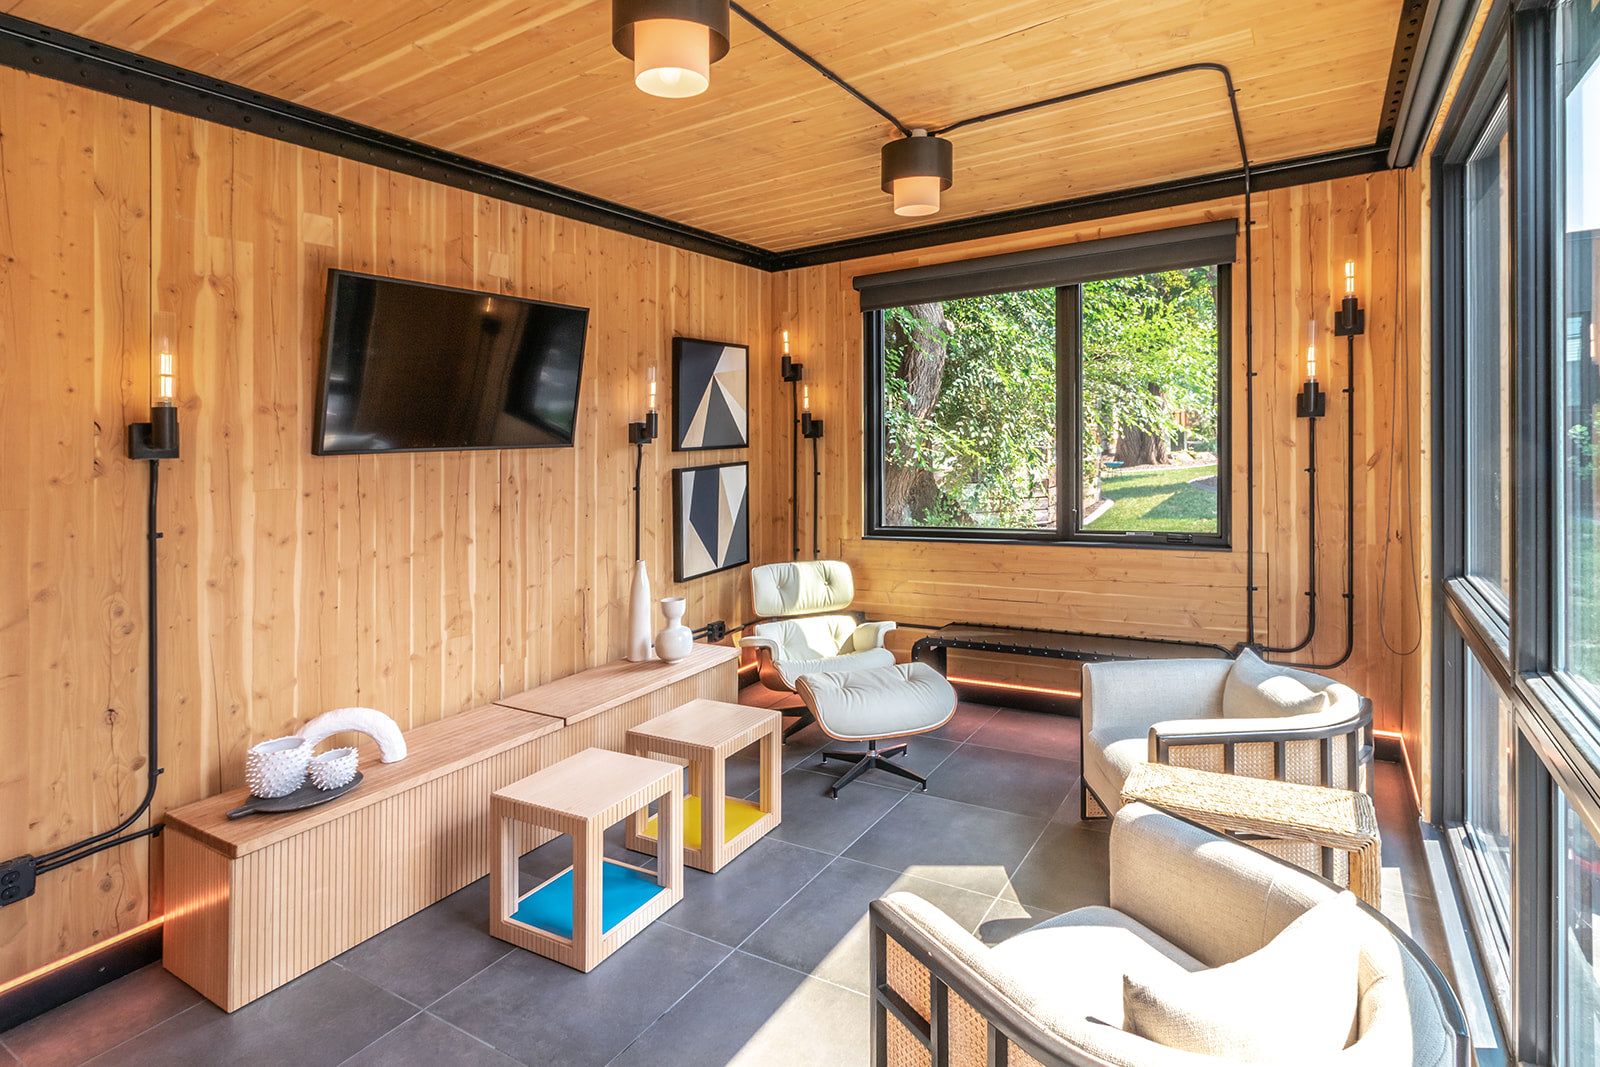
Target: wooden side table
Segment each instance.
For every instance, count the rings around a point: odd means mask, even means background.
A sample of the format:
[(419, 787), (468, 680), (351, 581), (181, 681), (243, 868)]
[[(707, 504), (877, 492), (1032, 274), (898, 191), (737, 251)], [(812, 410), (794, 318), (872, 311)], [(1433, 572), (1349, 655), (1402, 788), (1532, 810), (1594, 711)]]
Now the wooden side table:
[[(1362, 900), (1376, 908), (1381, 906), (1381, 865), (1379, 832), (1371, 797), (1359, 792), (1218, 773), (1156, 763), (1136, 764), (1123, 786), (1122, 802), (1143, 801), (1218, 831), (1315, 845), (1325, 850), (1340, 850), (1350, 854), (1349, 886)], [(1331, 865), (1326, 859), (1322, 873)]]
[[(770, 710), (699, 698), (634, 728), (627, 735), (627, 751), (642, 756), (656, 754), (688, 762), (689, 795), (684, 799), (684, 863), (703, 871), (716, 872), (780, 822), (781, 715)], [(760, 742), (760, 795), (757, 803), (726, 796), (726, 759), (753, 743)], [(629, 823), (626, 847), (653, 855), (657, 848), (655, 820), (639, 812)]]
[[(683, 896), (681, 769), (676, 765), (592, 747), (492, 793), (491, 812), (498, 834), (498, 850), (491, 872), (490, 934), (587, 973)], [(603, 858), (604, 830), (658, 800), (663, 846), (657, 873)], [(518, 822), (572, 836), (573, 866), (525, 894), (518, 893)]]

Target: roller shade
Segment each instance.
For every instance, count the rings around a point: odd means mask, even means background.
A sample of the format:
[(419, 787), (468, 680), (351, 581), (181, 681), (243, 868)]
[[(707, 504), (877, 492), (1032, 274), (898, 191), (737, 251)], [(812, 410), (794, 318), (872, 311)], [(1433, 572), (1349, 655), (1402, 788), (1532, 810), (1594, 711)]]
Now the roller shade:
[(1166, 270), (1232, 263), (1236, 258), (1238, 222), (1232, 219), (1171, 229), (856, 277), (852, 282), (861, 295), (861, 310), (867, 311), (1005, 292), (1051, 287)]

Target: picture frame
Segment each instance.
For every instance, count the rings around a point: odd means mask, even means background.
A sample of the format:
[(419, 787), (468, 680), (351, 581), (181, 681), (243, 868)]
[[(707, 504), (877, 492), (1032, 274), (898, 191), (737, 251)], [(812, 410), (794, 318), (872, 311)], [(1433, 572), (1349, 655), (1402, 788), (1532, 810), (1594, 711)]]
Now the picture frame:
[(749, 447), (749, 350), (747, 345), (709, 341), (691, 338), (673, 338), (672, 421), (673, 451), (703, 451)]
[(673, 471), (674, 529), (674, 581), (682, 582), (741, 566), (749, 562), (749, 462), (736, 462), (680, 468)]

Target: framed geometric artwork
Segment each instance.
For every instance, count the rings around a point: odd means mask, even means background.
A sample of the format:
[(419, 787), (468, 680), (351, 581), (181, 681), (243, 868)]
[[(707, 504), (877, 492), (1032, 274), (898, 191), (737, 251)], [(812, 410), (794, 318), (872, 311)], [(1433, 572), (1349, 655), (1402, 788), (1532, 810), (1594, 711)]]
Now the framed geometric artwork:
[(681, 582), (749, 563), (749, 506), (748, 463), (741, 462), (676, 469), (674, 476), (675, 580)]
[(673, 450), (694, 451), (748, 447), (748, 346), (675, 337), (673, 341)]

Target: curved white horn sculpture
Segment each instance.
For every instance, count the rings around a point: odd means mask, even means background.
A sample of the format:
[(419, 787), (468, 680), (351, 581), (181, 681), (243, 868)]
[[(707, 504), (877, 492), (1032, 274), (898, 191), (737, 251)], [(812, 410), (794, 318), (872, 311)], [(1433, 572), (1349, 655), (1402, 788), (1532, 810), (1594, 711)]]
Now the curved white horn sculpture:
[(402, 734), (394, 720), (384, 713), (375, 709), (362, 707), (348, 707), (330, 711), (312, 720), (300, 730), (298, 735), (307, 739), (312, 747), (328, 737), (340, 732), (351, 731), (362, 733), (374, 739), (380, 748), (382, 762), (390, 763), (405, 759), (408, 749)]

